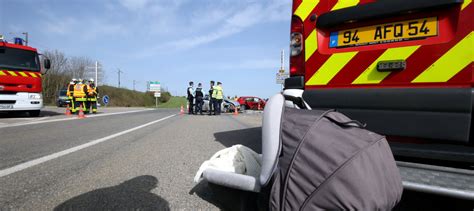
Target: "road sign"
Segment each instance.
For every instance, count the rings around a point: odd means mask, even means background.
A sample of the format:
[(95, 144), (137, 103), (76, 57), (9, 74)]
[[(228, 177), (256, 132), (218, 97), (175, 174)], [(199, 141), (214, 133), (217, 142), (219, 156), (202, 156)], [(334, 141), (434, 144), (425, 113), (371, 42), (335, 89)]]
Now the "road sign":
[(148, 85), (148, 91), (154, 92), (161, 91), (161, 86), (160, 82), (156, 81), (150, 81)]
[(110, 99), (108, 95), (104, 95), (102, 99), (104, 104), (107, 105), (108, 104)]
[(161, 92), (155, 92), (154, 95), (154, 97), (161, 97)]
[(282, 72), (284, 73), (282, 73), (280, 72), (276, 74), (276, 83), (279, 84), (284, 84), (285, 79), (288, 78), (289, 78), (289, 74), (287, 73)]

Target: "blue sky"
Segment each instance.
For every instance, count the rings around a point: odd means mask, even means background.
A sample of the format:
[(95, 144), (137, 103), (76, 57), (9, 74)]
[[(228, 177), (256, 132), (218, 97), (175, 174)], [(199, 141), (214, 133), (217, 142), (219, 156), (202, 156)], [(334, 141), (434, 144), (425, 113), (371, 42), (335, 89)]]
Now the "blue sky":
[(132, 89), (133, 80), (137, 81), (136, 89), (143, 91), (146, 89), (146, 81), (159, 81), (174, 94), (184, 95), (188, 81), (203, 82), (206, 91), (210, 80), (223, 81), (225, 95), (254, 95), (264, 97), (269, 97), (280, 90), (280, 85), (275, 84), (275, 75), (280, 66), (280, 49), (288, 50), (291, 7), (291, 0), (96, 0), (0, 0), (0, 33), (10, 38), (25, 31), (29, 33), (30, 45), (43, 50), (60, 50), (68, 56), (85, 56), (102, 62), (106, 75), (105, 83), (117, 86), (117, 68), (123, 70), (121, 85)]

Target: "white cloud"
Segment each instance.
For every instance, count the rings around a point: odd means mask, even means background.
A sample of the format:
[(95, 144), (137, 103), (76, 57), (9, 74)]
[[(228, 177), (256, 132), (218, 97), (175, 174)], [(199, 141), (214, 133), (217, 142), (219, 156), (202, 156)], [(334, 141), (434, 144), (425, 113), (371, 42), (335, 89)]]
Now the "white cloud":
[[(266, 4), (258, 3), (248, 3), (243, 6), (231, 6), (227, 5), (210, 8), (205, 8), (209, 10), (204, 15), (197, 15), (200, 13), (195, 13), (190, 17), (194, 18), (189, 22), (197, 24), (197, 26), (190, 25), (189, 27), (199, 32), (187, 36), (183, 36), (184, 38), (173, 40), (150, 47), (140, 52), (137, 57), (145, 57), (153, 55), (157, 52), (166, 52), (184, 50), (192, 48), (219, 40), (241, 32), (248, 28), (258, 24), (286, 20), (290, 18), (289, 3), (281, 0), (273, 1)], [(199, 30), (199, 28), (205, 28), (205, 30)], [(206, 27), (209, 25), (213, 25), (210, 27)]]

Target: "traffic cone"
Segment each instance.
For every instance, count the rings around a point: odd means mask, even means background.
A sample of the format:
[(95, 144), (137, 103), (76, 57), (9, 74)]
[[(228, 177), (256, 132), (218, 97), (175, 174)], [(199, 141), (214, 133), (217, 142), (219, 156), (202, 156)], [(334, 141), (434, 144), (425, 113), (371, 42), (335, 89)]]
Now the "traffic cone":
[(181, 103), (180, 115), (183, 115), (184, 113), (184, 109), (182, 104)]
[(238, 108), (234, 106), (234, 116), (237, 116), (238, 114)]
[(68, 116), (72, 115), (71, 114), (71, 111), (69, 105), (70, 104), (67, 104), (66, 113), (64, 113)]
[(78, 118), (83, 119), (81, 118), (85, 118), (85, 117), (84, 113), (83, 108), (81, 103), (79, 110)]
[(258, 105), (258, 110), (261, 110), (261, 106), (259, 102)]

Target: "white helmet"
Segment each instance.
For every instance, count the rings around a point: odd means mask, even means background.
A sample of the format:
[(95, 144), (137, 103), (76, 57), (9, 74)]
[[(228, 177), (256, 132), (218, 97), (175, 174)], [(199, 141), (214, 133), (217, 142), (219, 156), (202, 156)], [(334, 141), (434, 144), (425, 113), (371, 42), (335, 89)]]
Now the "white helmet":
[(78, 83), (82, 84), (83, 80), (82, 79), (78, 79)]
[(74, 78), (70, 81), (75, 82), (77, 82), (77, 80), (78, 79)]
[(95, 79), (91, 78), (90, 77), (89, 82), (93, 82), (92, 83), (95, 81), (93, 80)]

